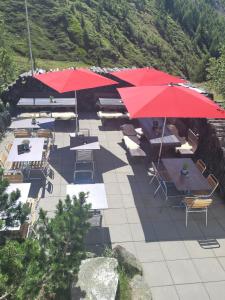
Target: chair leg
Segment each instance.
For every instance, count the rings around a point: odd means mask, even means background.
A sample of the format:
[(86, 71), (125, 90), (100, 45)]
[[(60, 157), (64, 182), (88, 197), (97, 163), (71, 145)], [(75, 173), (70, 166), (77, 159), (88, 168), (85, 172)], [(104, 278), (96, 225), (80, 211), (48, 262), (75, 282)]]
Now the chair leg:
[(154, 197), (155, 197), (160, 188), (160, 183), (159, 185), (155, 191), (154, 193)]
[(188, 218), (188, 211), (186, 207), (186, 226), (187, 228)]
[(151, 185), (154, 180), (156, 176), (154, 175), (153, 174), (151, 181), (150, 179), (150, 183)]

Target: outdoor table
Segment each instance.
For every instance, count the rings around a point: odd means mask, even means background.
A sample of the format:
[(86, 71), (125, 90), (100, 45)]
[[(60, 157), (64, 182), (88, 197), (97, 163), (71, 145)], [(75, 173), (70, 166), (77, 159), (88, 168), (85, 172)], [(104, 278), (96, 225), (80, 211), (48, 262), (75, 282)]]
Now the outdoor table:
[[(19, 199), (18, 199), (16, 204), (20, 203), (25, 204), (27, 201), (31, 185), (31, 183), (12, 183), (7, 187), (6, 192), (7, 193), (9, 194), (18, 189), (20, 190), (20, 195)], [(19, 230), (20, 228), (20, 223), (19, 226), (11, 227), (6, 227), (8, 228), (3, 227), (0, 231), (11, 230)], [(0, 214), (0, 219), (3, 215), (4, 216), (4, 212)]]
[[(42, 159), (44, 144), (45, 139), (43, 138), (15, 138), (12, 146), (8, 156), (7, 161), (12, 162), (26, 162), (37, 161), (41, 161)], [(22, 154), (18, 154), (18, 150), (17, 146), (22, 144), (24, 140), (29, 140), (30, 151)]]
[[(190, 158), (169, 158), (165, 159), (162, 159), (162, 162), (167, 171), (171, 181), (173, 182), (177, 189), (177, 190), (190, 193), (190, 192), (205, 191), (209, 191), (210, 193), (211, 188), (206, 178), (204, 177), (195, 164)], [(181, 172), (181, 168), (182, 170), (184, 164), (188, 165), (188, 175), (182, 175)]]
[(75, 100), (75, 98), (53, 98), (53, 99), (52, 103), (49, 98), (37, 98), (33, 97), (35, 98), (20, 98), (19, 103), (18, 101), (17, 106), (30, 107), (28, 106), (46, 107), (73, 107), (76, 105)]
[(99, 102), (98, 100), (97, 105), (98, 105), (100, 109), (125, 109), (125, 106), (121, 99), (117, 98), (99, 98)]
[[(140, 123), (144, 133), (150, 144), (154, 146), (159, 146), (162, 142), (163, 146), (176, 147), (181, 146), (181, 142), (171, 131), (168, 127), (165, 127), (165, 130), (163, 138), (162, 136), (162, 132), (163, 120), (158, 118), (141, 118), (143, 119), (139, 119), (139, 123)], [(157, 130), (153, 128), (153, 121), (158, 121), (158, 125), (161, 130)]]
[(81, 136), (73, 136), (73, 134), (70, 134), (70, 150), (98, 150), (100, 149), (100, 145), (97, 136), (91, 136), (87, 137)]
[(71, 197), (76, 196), (78, 197), (80, 192), (89, 193), (87, 200), (86, 198), (87, 203), (92, 205), (91, 209), (107, 209), (108, 205), (106, 196), (105, 185), (102, 183), (99, 183), (95, 184), (71, 184), (67, 185), (66, 190), (67, 195)]
[(28, 128), (33, 129), (46, 128), (50, 128), (54, 127), (55, 118), (35, 118), (36, 122), (35, 124), (32, 124), (32, 120), (31, 118), (27, 118), (27, 119), (16, 120), (12, 122), (9, 128), (12, 129), (21, 129)]

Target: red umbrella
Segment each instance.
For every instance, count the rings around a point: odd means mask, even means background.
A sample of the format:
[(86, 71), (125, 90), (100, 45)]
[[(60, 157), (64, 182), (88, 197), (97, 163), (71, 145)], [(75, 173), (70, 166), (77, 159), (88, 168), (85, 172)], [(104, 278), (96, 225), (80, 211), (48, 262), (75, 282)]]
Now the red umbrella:
[[(180, 118), (225, 118), (225, 111), (212, 101), (206, 97), (199, 93), (186, 87), (175, 85), (169, 85), (165, 86), (149, 86), (125, 88), (121, 88), (117, 89), (129, 113), (131, 118), (161, 117), (165, 117), (162, 133), (162, 140), (164, 135), (167, 117)], [(162, 148), (162, 141), (161, 143), (159, 157), (160, 160)]]
[(163, 86), (145, 86), (141, 87), (119, 88), (118, 90), (123, 101), (126, 106), (131, 118), (161, 117), (184, 118), (225, 118), (225, 111), (222, 109), (214, 102), (203, 95), (193, 90), (186, 87), (175, 85), (167, 85)]
[[(118, 82), (112, 80), (86, 69), (70, 69), (66, 70), (53, 72), (49, 72), (42, 74), (34, 75), (34, 77), (43, 83), (60, 93), (75, 91), (75, 98), (76, 104), (77, 102), (76, 91), (79, 90), (94, 88), (98, 87), (111, 85), (118, 84)], [(76, 119), (76, 131), (78, 127), (77, 118)], [(76, 105), (76, 117), (77, 115), (77, 104)]]
[(164, 85), (172, 83), (183, 83), (188, 82), (183, 79), (171, 75), (162, 71), (157, 70), (153, 68), (149, 68), (147, 67), (145, 68), (129, 69), (111, 73), (112, 75), (117, 77), (136, 86), (160, 85)]

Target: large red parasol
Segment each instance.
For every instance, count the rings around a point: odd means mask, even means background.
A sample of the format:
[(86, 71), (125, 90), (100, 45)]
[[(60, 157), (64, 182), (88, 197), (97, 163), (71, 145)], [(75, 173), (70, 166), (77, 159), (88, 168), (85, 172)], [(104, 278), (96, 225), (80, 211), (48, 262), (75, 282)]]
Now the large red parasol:
[(53, 72), (49, 72), (42, 74), (35, 75), (34, 77), (42, 82), (60, 93), (72, 91), (76, 91), (80, 90), (93, 88), (110, 85), (118, 84), (118, 82), (114, 81), (103, 76), (97, 74), (89, 70), (79, 68), (81, 69), (71, 69), (60, 71)]
[(147, 68), (141, 68), (124, 70), (110, 73), (112, 74), (112, 75), (135, 86), (139, 86), (158, 85), (164, 85), (172, 83), (183, 83), (187, 82), (183, 79), (155, 69), (146, 67)]
[(129, 113), (131, 118), (161, 117), (182, 118), (225, 118), (225, 111), (214, 102), (203, 95), (193, 90), (186, 87), (175, 85), (166, 85), (164, 86), (148, 86), (124, 88), (117, 89)]
[(77, 100), (76, 91), (85, 89), (89, 89), (98, 87), (111, 85), (118, 84), (118, 82), (97, 74), (89, 70), (85, 69), (67, 69), (67, 70), (51, 72), (44, 73), (42, 74), (34, 75), (34, 77), (46, 85), (50, 87), (60, 93), (68, 92), (73, 91), (75, 92), (75, 96), (76, 106), (75, 105), (76, 113), (76, 131), (78, 130), (77, 109)]
[[(225, 118), (225, 110), (224, 110), (211, 100), (199, 93), (186, 87), (175, 85), (169, 85), (165, 86), (148, 86), (125, 88), (121, 88), (117, 89), (129, 113), (131, 118), (141, 118), (164, 117), (164, 123), (162, 133), (162, 141), (163, 141), (166, 123), (166, 119), (170, 117), (175, 118)], [(162, 149), (162, 142), (161, 143), (158, 161), (160, 160)]]

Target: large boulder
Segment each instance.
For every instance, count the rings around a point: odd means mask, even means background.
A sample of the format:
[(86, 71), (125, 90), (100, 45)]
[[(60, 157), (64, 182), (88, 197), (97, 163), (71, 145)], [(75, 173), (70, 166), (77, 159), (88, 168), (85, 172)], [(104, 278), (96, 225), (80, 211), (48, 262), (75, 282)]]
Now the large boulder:
[(143, 269), (141, 263), (133, 254), (128, 251), (123, 247), (119, 245), (117, 245), (113, 250), (114, 257), (116, 257), (119, 263), (119, 264), (123, 266), (127, 274), (128, 274), (131, 276), (134, 274), (141, 274), (143, 273)]
[(114, 300), (116, 296), (117, 289), (118, 283), (118, 277), (117, 268), (118, 264), (117, 260), (113, 258), (98, 257), (94, 258), (87, 259), (82, 261), (78, 275), (78, 280), (75, 288), (72, 288), (72, 295), (71, 299), (76, 300), (80, 299), (93, 300)]
[(151, 292), (149, 287), (144, 280), (142, 276), (138, 275), (135, 275), (131, 280), (129, 284), (130, 285), (131, 293), (131, 300), (151, 300), (152, 298)]

